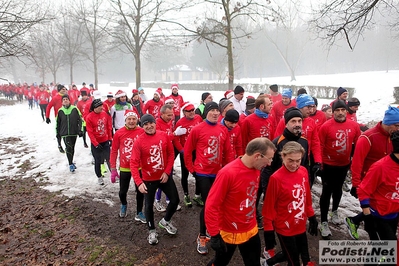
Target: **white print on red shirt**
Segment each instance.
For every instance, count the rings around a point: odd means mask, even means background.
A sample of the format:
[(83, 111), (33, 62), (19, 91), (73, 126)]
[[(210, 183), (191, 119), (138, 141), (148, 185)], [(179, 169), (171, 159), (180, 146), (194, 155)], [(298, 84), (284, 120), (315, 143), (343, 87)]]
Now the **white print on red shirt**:
[(100, 137), (101, 135), (101, 137), (106, 135), (106, 131), (105, 122), (105, 118), (102, 118), (97, 120), (97, 131), (99, 135)]
[(154, 117), (158, 118), (157, 117), (159, 116), (159, 110), (160, 112), (159, 108), (160, 109), (158, 105), (155, 105), (152, 113)]
[(307, 126), (306, 127), (302, 129), (302, 134), (303, 132), (302, 136), (305, 138), (308, 138), (308, 132), (310, 128), (311, 127)]
[[(396, 191), (394, 192), (392, 192), (386, 193), (385, 197), (388, 199), (393, 200), (399, 200), (399, 182), (396, 182), (396, 188), (395, 186)], [(399, 178), (396, 179), (399, 180)]]
[[(120, 157), (126, 157), (127, 160), (130, 161), (131, 154), (133, 146), (134, 140), (135, 139), (130, 138), (126, 138), (124, 141), (124, 148), (122, 150), (122, 156)], [(137, 135), (136, 139), (138, 137)]]
[[(305, 211), (305, 199), (306, 195), (305, 184), (305, 179), (303, 176), (303, 179), (302, 184), (296, 184), (293, 186), (294, 188), (292, 191), (292, 195), (294, 199), (288, 206), (288, 212), (291, 213), (295, 211), (299, 211), (294, 215), (294, 217), (295, 224), (298, 224), (300, 221), (305, 219), (304, 215)], [(287, 223), (286, 221), (287, 226), (289, 227)]]
[(351, 129), (347, 129), (345, 130), (339, 129), (335, 135), (336, 136), (335, 145), (333, 142), (333, 147), (338, 147), (342, 148), (340, 149), (335, 150), (339, 153), (346, 153), (347, 149), (348, 141), (348, 136), (350, 132), (351, 134)]
[(246, 194), (248, 197), (240, 203), (240, 211), (243, 211), (245, 207), (246, 208), (248, 209), (248, 213), (246, 214), (247, 222), (254, 218), (255, 212), (255, 207), (256, 203), (257, 191), (256, 186), (257, 182), (253, 181), (252, 180), (249, 184), (249, 185), (247, 188)]
[(209, 164), (215, 163), (219, 163), (218, 162), (219, 155), (218, 157), (219, 151), (220, 141), (218, 137), (216, 136), (210, 136), (209, 140), (208, 141), (208, 147), (204, 149), (204, 155), (206, 155), (208, 154), (213, 156), (207, 159)]
[(174, 113), (176, 113), (180, 112), (180, 102), (179, 98), (175, 99), (174, 100), (174, 105), (173, 110), (174, 108)]
[[(150, 156), (147, 161), (147, 163), (152, 165), (153, 172), (156, 172), (160, 170), (164, 170), (164, 165), (163, 158), (162, 153), (163, 155), (162, 146), (162, 141), (161, 139), (158, 145), (151, 145), (150, 152), (149, 150)], [(155, 165), (154, 163), (155, 161)]]
[(260, 137), (264, 137), (269, 138), (270, 134), (269, 129), (267, 126), (263, 125), (262, 125), (260, 129)]

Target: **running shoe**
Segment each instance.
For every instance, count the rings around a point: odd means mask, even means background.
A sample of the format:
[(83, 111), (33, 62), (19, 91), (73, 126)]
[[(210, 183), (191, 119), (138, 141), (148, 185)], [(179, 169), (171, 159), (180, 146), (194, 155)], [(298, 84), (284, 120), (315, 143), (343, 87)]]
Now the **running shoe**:
[(165, 212), (166, 210), (166, 208), (164, 207), (160, 201), (155, 200), (154, 205), (154, 206), (158, 212)]
[(127, 205), (125, 205), (121, 204), (120, 210), (119, 217), (124, 218), (127, 216)]
[(342, 219), (339, 217), (338, 212), (337, 210), (334, 211), (330, 213), (331, 218), (331, 222), (336, 225), (338, 225), (342, 223)]
[(332, 235), (330, 228), (329, 230), (328, 222), (322, 222), (319, 228), (320, 232), (322, 237), (328, 237)]
[(199, 206), (204, 206), (204, 203), (201, 196), (199, 196), (195, 195), (192, 200)]
[(173, 235), (177, 233), (177, 228), (173, 226), (171, 222), (169, 221), (170, 222), (166, 221), (163, 217), (158, 224), (160, 228), (165, 229), (168, 233)]
[(72, 172), (72, 174), (75, 170), (75, 168), (73, 164), (69, 165), (70, 172)]
[(148, 238), (147, 238), (150, 245), (154, 245), (158, 243), (158, 235), (155, 229), (151, 229), (153, 230), (149, 230), (149, 234)]
[(206, 236), (202, 236), (199, 234), (197, 238), (197, 252), (200, 254), (204, 255), (208, 253), (208, 249), (206, 245), (207, 241), (207, 240)]
[(145, 224), (146, 223), (146, 219), (145, 215), (141, 212), (140, 212), (135, 216), (134, 220), (135, 218), (135, 221), (138, 221)]
[(358, 232), (357, 232), (359, 225), (355, 224), (351, 218), (350, 217), (346, 217), (344, 220), (344, 222), (348, 229), (348, 231), (350, 235), (354, 240), (358, 240), (359, 238)]
[(104, 185), (104, 182), (103, 177), (98, 177), (98, 184), (100, 185)]
[(184, 203), (187, 207), (191, 208), (192, 207), (192, 203), (189, 195), (185, 195), (184, 198)]

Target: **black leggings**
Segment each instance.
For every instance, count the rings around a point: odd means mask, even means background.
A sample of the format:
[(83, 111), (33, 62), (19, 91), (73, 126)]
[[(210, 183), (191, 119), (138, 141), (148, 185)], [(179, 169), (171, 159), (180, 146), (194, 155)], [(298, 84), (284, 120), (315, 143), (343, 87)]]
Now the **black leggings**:
[(63, 137), (64, 142), (66, 146), (66, 157), (67, 155), (69, 165), (71, 165), (73, 162), (74, 154), (75, 150), (75, 146), (77, 138), (77, 136), (65, 136), (67, 137)]
[(208, 266), (223, 266), (228, 265), (238, 245), (239, 250), (245, 266), (260, 266), (261, 244), (259, 234), (257, 234), (252, 237), (246, 242), (239, 244), (230, 244), (226, 243), (227, 248), (227, 252), (223, 252), (217, 251), (214, 258), (208, 264)]
[(40, 104), (40, 108), (41, 114), (43, 121), (45, 121), (45, 117), (46, 109), (48, 104)]
[[(121, 171), (120, 174), (119, 186), (120, 188), (119, 193), (119, 197), (122, 205), (127, 205), (127, 194), (129, 189), (131, 178), (131, 172), (125, 172)], [(137, 185), (135, 185), (136, 189), (136, 214), (137, 214), (143, 210), (144, 196), (138, 189)], [(141, 171), (139, 171), (140, 175), (141, 178)]]
[(287, 266), (300, 266), (300, 257), (301, 257), (303, 265), (307, 265), (310, 260), (306, 232), (298, 235), (292, 236), (284, 236), (277, 234), (283, 253), (287, 262)]
[(144, 194), (145, 202), (145, 216), (147, 220), (147, 223), (149, 230), (155, 229), (154, 219), (154, 215), (153, 206), (155, 194), (159, 187), (168, 197), (170, 201), (166, 209), (166, 212), (164, 218), (166, 221), (170, 221), (177, 208), (179, 202), (179, 198), (178, 193), (176, 186), (172, 177), (169, 177), (166, 183), (162, 183), (159, 181), (143, 181), (147, 188), (147, 193)]
[[(188, 180), (189, 172), (185, 165), (184, 159), (184, 155), (180, 153), (181, 172), (181, 183), (184, 193), (184, 195), (189, 195), (188, 186)], [(196, 195), (200, 195), (200, 191), (199, 188), (196, 177), (195, 179), (196, 182), (195, 187), (195, 193)], [(193, 153), (193, 156), (195, 156), (195, 150)]]
[(333, 200), (332, 211), (337, 210), (342, 196), (342, 187), (346, 177), (350, 165), (344, 166), (333, 166), (325, 164), (323, 165), (322, 182), (322, 193), (320, 197), (320, 202), (321, 222), (327, 222), (327, 219), (331, 195)]
[(86, 131), (87, 133), (86, 126), (83, 126), (83, 139), (84, 145), (87, 145), (86, 136)]
[[(201, 193), (202, 199), (204, 203), (204, 206), (211, 187), (214, 182), (215, 178), (211, 178), (207, 177), (196, 176), (197, 183), (199, 188), (199, 190)], [(201, 212), (200, 210), (200, 234), (201, 236), (205, 236), (206, 234), (206, 228), (204, 216), (204, 212), (205, 208), (202, 208)]]
[(100, 145), (104, 148), (102, 150), (98, 150), (92, 143), (91, 146), (91, 151), (94, 158), (95, 163), (94, 164), (95, 174), (96, 172), (97, 177), (102, 177), (101, 170), (101, 164), (105, 163), (104, 162), (104, 160), (106, 160), (109, 171), (111, 168), (109, 163), (110, 153), (110, 146), (108, 141), (98, 144)]

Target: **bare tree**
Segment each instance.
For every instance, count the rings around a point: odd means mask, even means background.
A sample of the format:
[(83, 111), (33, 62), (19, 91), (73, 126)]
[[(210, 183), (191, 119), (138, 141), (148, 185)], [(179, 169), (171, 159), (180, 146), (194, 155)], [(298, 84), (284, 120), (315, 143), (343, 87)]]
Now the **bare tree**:
[(221, 47), (225, 50), (227, 55), (228, 83), (228, 88), (233, 90), (234, 86), (235, 69), (234, 64), (234, 47), (240, 39), (249, 38), (253, 32), (254, 28), (252, 27), (248, 27), (248, 23), (252, 22), (255, 24), (258, 19), (263, 19), (272, 15), (267, 15), (267, 13), (273, 14), (273, 9), (269, 6), (270, 1), (261, 2), (254, 0), (250, 0), (243, 2), (228, 0), (204, 0), (205, 4), (207, 4), (209, 9), (217, 11), (203, 15), (204, 19), (196, 18), (195, 29), (178, 22), (174, 22), (182, 27), (199, 41), (205, 41)]
[(164, 40), (164, 34), (159, 26), (160, 22), (165, 19), (166, 14), (171, 11), (177, 12), (185, 5), (184, 2), (180, 3), (175, 0), (172, 6), (165, 0), (110, 0), (113, 6), (117, 20), (117, 24), (113, 31), (113, 36), (124, 48), (123, 50), (133, 55), (135, 60), (135, 76), (136, 88), (141, 87), (141, 64), (142, 54), (147, 43), (148, 48), (156, 44), (163, 46), (159, 40)]
[(82, 57), (83, 37), (82, 30), (84, 30), (83, 25), (76, 19), (72, 15), (72, 10), (67, 11), (68, 16), (64, 16), (59, 20), (56, 26), (61, 35), (60, 42), (60, 46), (64, 53), (65, 58), (69, 65), (69, 69), (70, 85), (74, 82), (73, 70), (76, 63), (82, 61)]
[(307, 43), (310, 39), (306, 30), (304, 27), (304, 21), (301, 17), (302, 12), (303, 12), (300, 0), (296, 0), (292, 1), (285, 1), (279, 2), (275, 12), (279, 15), (274, 17), (273, 22), (273, 29), (265, 31), (265, 36), (273, 45), (283, 61), (285, 66), (290, 73), (291, 81), (296, 81), (295, 73)]
[(53, 25), (56, 23), (49, 23), (46, 25), (38, 28), (36, 33), (31, 33), (31, 43), (32, 49), (30, 53), (29, 52), (29, 57), (32, 61), (42, 73), (41, 75), (44, 82), (45, 74), (46, 70), (50, 71), (54, 82), (57, 82), (57, 73), (60, 68), (64, 63), (64, 53), (62, 48), (63, 44), (63, 40), (61, 37), (61, 33), (57, 31), (56, 27)]
[(388, 25), (394, 29), (398, 30), (398, 24), (399, 12), (398, 8), (399, 4), (398, 0), (336, 0), (332, 1), (329, 1), (313, 9), (314, 16), (310, 24), (317, 34), (319, 38), (326, 40), (329, 45), (331, 45), (342, 39), (346, 41), (349, 47), (353, 50), (356, 44), (365, 31), (370, 29), (379, 23), (378, 17), (382, 16), (391, 21)]
[(29, 50), (28, 39), (24, 37), (32, 27), (45, 21), (51, 19), (47, 13), (47, 8), (42, 3), (25, 0), (16, 1), (14, 0), (2, 0), (0, 3), (0, 58), (3, 57), (17, 56), (26, 55)]
[(99, 70), (98, 68), (100, 60), (105, 58), (107, 54), (112, 48), (109, 44), (109, 40), (108, 27), (111, 22), (105, 7), (108, 2), (101, 0), (93, 0), (89, 1), (83, 0), (79, 0), (79, 3), (73, 8), (74, 18), (78, 20), (78, 22), (82, 24), (84, 30), (80, 33), (84, 34), (83, 45), (81, 52), (85, 58), (93, 63), (94, 81), (95, 88), (98, 88), (99, 78)]

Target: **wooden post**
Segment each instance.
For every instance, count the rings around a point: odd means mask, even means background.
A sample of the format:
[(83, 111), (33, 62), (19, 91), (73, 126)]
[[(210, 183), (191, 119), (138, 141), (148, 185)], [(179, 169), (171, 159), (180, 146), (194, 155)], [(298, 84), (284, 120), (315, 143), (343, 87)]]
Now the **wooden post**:
[(395, 102), (393, 103), (398, 104), (399, 104), (399, 87), (394, 87), (393, 94), (393, 98), (394, 96)]

